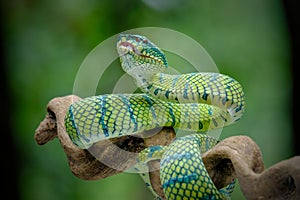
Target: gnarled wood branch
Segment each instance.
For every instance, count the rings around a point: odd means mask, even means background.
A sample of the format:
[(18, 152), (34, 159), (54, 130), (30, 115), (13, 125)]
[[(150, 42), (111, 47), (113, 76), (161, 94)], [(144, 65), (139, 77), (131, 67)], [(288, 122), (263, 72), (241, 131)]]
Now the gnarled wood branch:
[[(99, 180), (114, 175), (132, 167), (135, 163), (137, 153), (148, 146), (155, 145), (168, 145), (176, 136), (172, 128), (165, 127), (160, 130), (154, 130), (139, 134), (136, 136), (125, 136), (109, 140), (101, 141), (95, 144), (87, 150), (80, 149), (72, 143), (65, 130), (64, 123), (64, 118), (69, 107), (74, 101), (81, 99), (75, 95), (53, 98), (47, 105), (47, 113), (45, 118), (36, 130), (34, 137), (37, 144), (41, 145), (45, 144), (54, 138), (58, 138), (67, 157), (70, 168), (73, 174), (78, 177), (85, 180)], [(289, 199), (293, 200), (300, 199), (300, 156), (296, 156), (278, 163), (268, 169), (264, 169), (263, 160), (260, 149), (254, 141), (247, 136), (234, 136), (225, 139), (219, 143), (213, 148), (204, 154), (202, 158), (208, 172), (217, 188), (221, 188), (227, 185), (234, 179), (238, 179), (242, 190), (246, 198), (250, 200), (263, 199)], [(154, 189), (159, 195), (164, 196), (159, 177), (159, 161), (151, 161), (149, 164), (150, 177), (151, 183)]]

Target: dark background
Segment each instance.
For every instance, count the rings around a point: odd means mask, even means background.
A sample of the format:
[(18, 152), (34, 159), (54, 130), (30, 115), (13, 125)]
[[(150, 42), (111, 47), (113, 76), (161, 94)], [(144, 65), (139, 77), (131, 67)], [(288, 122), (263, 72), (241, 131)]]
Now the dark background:
[[(2, 196), (8, 195), (9, 199), (70, 199), (74, 200), (85, 199), (153, 199), (152, 195), (147, 190), (138, 176), (134, 174), (124, 173), (98, 181), (83, 181), (73, 176), (68, 167), (65, 156), (57, 140), (55, 140), (44, 146), (38, 146), (33, 139), (34, 131), (45, 115), (45, 108), (49, 100), (54, 97), (67, 95), (72, 93), (73, 82), (79, 67), (89, 52), (102, 41), (113, 35), (131, 28), (151, 26), (168, 28), (179, 31), (190, 36), (201, 44), (215, 61), (221, 73), (229, 74), (238, 79), (244, 87), (247, 104), (245, 115), (237, 125), (223, 129), (222, 137), (241, 134), (248, 135), (255, 140), (262, 150), (266, 167), (295, 155), (299, 155), (298, 136), (299, 129), (296, 118), (298, 108), (296, 92), (296, 68), (299, 64), (299, 16), (296, 1), (257, 0), (251, 1), (200, 1), (184, 0), (166, 1), (115, 1), (50, 1), (20, 0), (1, 2), (1, 66), (0, 70), (2, 140), (1, 151), (1, 169), (4, 176), (4, 184)], [(233, 193), (233, 199), (244, 199), (238, 186)], [(98, 92), (111, 91), (105, 84)]]

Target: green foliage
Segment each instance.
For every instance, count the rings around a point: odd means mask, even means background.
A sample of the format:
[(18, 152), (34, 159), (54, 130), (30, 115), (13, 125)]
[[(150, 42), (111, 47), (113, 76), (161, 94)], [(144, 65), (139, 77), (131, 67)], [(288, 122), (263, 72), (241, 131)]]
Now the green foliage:
[[(71, 94), (76, 73), (87, 54), (97, 45), (107, 38), (119, 32), (138, 27), (152, 26), (170, 28), (188, 35), (196, 40), (206, 49), (217, 65), (221, 73), (227, 74), (237, 79), (243, 85), (246, 96), (246, 112), (242, 119), (236, 124), (224, 129), (221, 137), (244, 134), (253, 138), (261, 148), (266, 167), (291, 156), (291, 116), (290, 111), (291, 97), (290, 60), (288, 34), (281, 1), (265, 1), (253, 0), (244, 1), (234, 0), (226, 1), (204, 0), (198, 1), (192, 0), (160, 1), (140, 0), (112, 1), (107, 0), (73, 1), (68, 0), (56, 1), (20, 1), (7, 2), (7, 19), (5, 24), (9, 79), (13, 96), (14, 140), (19, 149), (21, 163), (20, 192), (22, 199), (57, 199), (87, 200), (98, 199), (152, 199), (153, 197), (136, 174), (123, 173), (103, 180), (89, 182), (78, 179), (69, 170), (65, 156), (57, 140), (52, 141), (44, 146), (38, 146), (33, 139), (34, 132), (45, 115), (45, 106), (51, 98)], [(109, 69), (105, 80), (102, 79), (97, 91), (102, 94), (112, 92), (112, 85), (123, 72)], [(233, 199), (243, 199), (238, 186), (233, 193)], [(112, 64), (118, 66), (117, 61)]]

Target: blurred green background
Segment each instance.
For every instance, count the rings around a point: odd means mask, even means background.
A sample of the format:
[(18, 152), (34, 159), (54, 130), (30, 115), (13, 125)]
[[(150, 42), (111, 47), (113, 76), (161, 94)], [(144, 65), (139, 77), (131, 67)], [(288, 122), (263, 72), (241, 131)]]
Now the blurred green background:
[[(71, 94), (76, 73), (88, 53), (97, 45), (110, 36), (129, 29), (148, 26), (169, 28), (186, 34), (200, 43), (212, 57), (221, 72), (236, 78), (244, 88), (247, 103), (246, 111), (242, 119), (236, 124), (223, 129), (222, 138), (242, 134), (250, 136), (261, 148), (266, 167), (293, 156), (291, 118), (291, 76), (289, 35), (282, 3), (278, 0), (248, 0), (244, 1), (236, 0), (221, 1), (211, 0), (135, 0), (115, 1), (103, 0), (73, 1), (67, 0), (53, 1), (17, 0), (4, 3), (5, 19), (4, 26), (8, 79), (12, 96), (13, 140), (18, 150), (20, 176), (18, 182), (20, 197), (24, 200), (68, 200), (120, 199), (127, 200), (153, 199), (152, 195), (147, 189), (137, 174), (124, 173), (98, 181), (88, 181), (80, 180), (71, 173), (64, 153), (57, 139), (43, 146), (38, 146), (33, 139), (35, 130), (46, 113), (46, 106), (49, 100), (55, 97)], [(111, 84), (116, 77), (112, 74), (106, 82), (99, 86), (99, 92), (112, 92)], [(238, 184), (231, 199), (244, 199)]]

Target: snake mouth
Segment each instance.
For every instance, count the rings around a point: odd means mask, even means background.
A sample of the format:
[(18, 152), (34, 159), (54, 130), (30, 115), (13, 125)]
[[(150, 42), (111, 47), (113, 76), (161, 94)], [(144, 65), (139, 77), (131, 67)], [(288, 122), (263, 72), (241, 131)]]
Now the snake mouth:
[[(128, 53), (132, 52), (132, 53), (142, 57), (145, 58), (155, 59), (155, 57), (151, 56), (141, 52), (137, 47), (137, 46), (133, 44), (129, 39), (128, 41), (128, 37), (132, 38), (132, 41), (139, 43), (147, 44), (149, 43), (147, 39), (145, 38), (140, 38), (136, 36), (132, 35), (120, 34), (119, 39), (118, 37), (117, 48), (120, 56), (125, 55)], [(142, 47), (141, 45), (140, 47)]]
[[(117, 50), (119, 54), (120, 57), (123, 57), (123, 59), (132, 59), (136, 62), (140, 62), (140, 64), (144, 64), (146, 63), (150, 65), (154, 64), (155, 65), (159, 65), (164, 66), (164, 70), (168, 65), (168, 64), (164, 56), (164, 53), (150, 41), (145, 37), (140, 36), (136, 35), (124, 34), (120, 34), (117, 41)], [(128, 56), (127, 58), (125, 57)]]
[(131, 52), (134, 54), (135, 54), (144, 58), (148, 58), (155, 59), (155, 58), (148, 55), (144, 54), (137, 49), (132, 43), (128, 42), (119, 42), (117, 48), (120, 55), (125, 55)]
[(119, 42), (117, 46), (117, 49), (120, 56), (123, 56), (129, 53), (130, 52), (135, 52), (135, 49), (133, 45), (128, 42)]
[(130, 54), (132, 56), (136, 55), (137, 56), (141, 57), (142, 59), (146, 59), (155, 60), (155, 62), (159, 62), (163, 64), (159, 59), (153, 56), (145, 54), (138, 50), (132, 43), (128, 42), (125, 41), (125, 42), (120, 41), (117, 46), (118, 52), (120, 56), (124, 56)]

